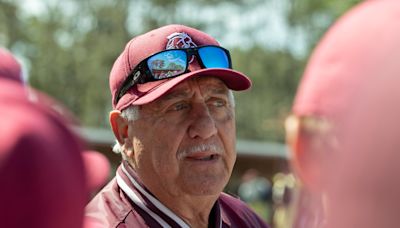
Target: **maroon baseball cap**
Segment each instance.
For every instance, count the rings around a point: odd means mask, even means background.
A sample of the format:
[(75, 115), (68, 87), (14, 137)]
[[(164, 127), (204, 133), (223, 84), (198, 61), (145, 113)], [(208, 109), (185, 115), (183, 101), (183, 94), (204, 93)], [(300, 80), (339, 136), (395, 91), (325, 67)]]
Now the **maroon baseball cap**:
[(183, 48), (207, 45), (219, 45), (219, 43), (211, 36), (199, 30), (182, 25), (168, 25), (137, 36), (128, 42), (124, 50), (116, 60), (111, 71), (109, 80), (112, 97), (113, 109), (122, 110), (130, 105), (141, 105), (153, 101), (184, 80), (198, 76), (212, 76), (221, 79), (230, 89), (238, 91), (247, 89), (251, 86), (251, 82), (249, 78), (243, 74), (235, 70), (218, 68), (208, 69), (202, 69), (189, 72), (178, 77), (153, 82), (149, 82), (142, 84), (136, 84), (116, 103), (117, 92), (120, 88), (124, 81), (135, 67), (143, 60), (151, 55), (164, 50), (174, 48)]
[[(86, 188), (84, 167), (81, 155), (81, 145), (68, 130), (64, 125), (50, 115), (46, 115), (41, 107), (35, 105), (22, 97), (5, 97), (0, 97), (0, 106), (1, 114), (0, 123), (1, 127), (0, 132), (1, 141), (0, 146), (0, 201), (1, 227), (66, 227), (82, 227), (84, 207), (88, 197)], [(18, 90), (17, 83), (9, 83), (8, 88)], [(4, 90), (3, 84), (3, 80), (0, 89)]]
[(331, 27), (317, 46), (312, 55), (307, 66), (296, 95), (293, 107), (294, 114), (301, 116), (317, 116), (335, 119), (344, 117), (346, 111), (355, 104), (360, 96), (360, 91), (372, 78), (381, 76), (386, 61), (391, 58), (391, 53), (398, 49), (398, 41), (400, 38), (400, 13), (398, 7), (393, 7), (400, 4), (400, 1), (388, 1), (364, 1), (343, 16)]

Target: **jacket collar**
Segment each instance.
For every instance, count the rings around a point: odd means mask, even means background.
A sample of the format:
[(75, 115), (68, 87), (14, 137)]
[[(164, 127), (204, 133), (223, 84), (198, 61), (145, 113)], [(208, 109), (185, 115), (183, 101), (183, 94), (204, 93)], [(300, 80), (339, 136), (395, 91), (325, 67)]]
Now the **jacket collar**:
[[(186, 222), (167, 207), (154, 196), (143, 184), (138, 177), (136, 173), (127, 161), (123, 161), (119, 167), (116, 175), (117, 183), (122, 190), (130, 199), (134, 204), (142, 209), (141, 213), (146, 213), (148, 217), (153, 219), (163, 227), (177, 227), (188, 228), (190, 227)], [(212, 209), (210, 217), (212, 217), (216, 228), (222, 227), (222, 220), (227, 221), (225, 213), (221, 212), (221, 208), (218, 199)]]

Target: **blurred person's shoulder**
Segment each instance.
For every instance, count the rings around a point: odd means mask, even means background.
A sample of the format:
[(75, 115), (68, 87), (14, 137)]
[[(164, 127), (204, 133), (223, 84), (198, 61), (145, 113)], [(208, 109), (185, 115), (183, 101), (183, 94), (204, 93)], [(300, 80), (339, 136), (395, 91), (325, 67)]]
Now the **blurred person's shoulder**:
[(264, 221), (251, 209), (249, 207), (246, 203), (235, 197), (225, 193), (221, 193), (220, 198), (219, 196), (218, 202), (220, 206), (221, 213), (223, 221), (228, 224), (234, 224), (240, 227), (268, 227)]

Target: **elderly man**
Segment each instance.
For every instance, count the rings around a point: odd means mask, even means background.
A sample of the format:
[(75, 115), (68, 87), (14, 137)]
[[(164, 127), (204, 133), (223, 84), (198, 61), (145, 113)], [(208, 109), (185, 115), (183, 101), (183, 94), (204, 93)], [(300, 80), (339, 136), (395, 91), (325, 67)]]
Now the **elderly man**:
[(400, 207), (398, 196), (400, 189), (400, 183), (397, 176), (400, 157), (398, 152), (400, 147), (398, 138), (399, 132), (398, 119), (400, 111), (398, 105), (400, 68), (398, 63), (400, 50), (398, 43), (400, 36), (400, 2), (393, 0), (379, 1), (371, 0), (362, 2), (340, 18), (319, 43), (308, 64), (295, 99), (292, 116), (287, 121), (287, 131), (288, 141), (293, 151), (292, 162), (294, 170), (302, 183), (304, 194), (298, 206), (298, 214), (293, 227), (302, 228), (341, 227), (345, 228), (362, 227), (400, 227), (400, 220), (398, 214)]
[(114, 110), (110, 114), (110, 121), (113, 131), (118, 142), (114, 150), (122, 152), (123, 161), (117, 171), (116, 176), (88, 205), (86, 215), (107, 227), (266, 227), (265, 223), (242, 202), (222, 192), (230, 177), (236, 159), (235, 142), (235, 124), (234, 101), (231, 90), (244, 90), (250, 87), (250, 80), (242, 73), (232, 70), (229, 52), (220, 46), (214, 38), (198, 30), (180, 25), (168, 25), (141, 35), (131, 40), (114, 64), (110, 77), (110, 85)]

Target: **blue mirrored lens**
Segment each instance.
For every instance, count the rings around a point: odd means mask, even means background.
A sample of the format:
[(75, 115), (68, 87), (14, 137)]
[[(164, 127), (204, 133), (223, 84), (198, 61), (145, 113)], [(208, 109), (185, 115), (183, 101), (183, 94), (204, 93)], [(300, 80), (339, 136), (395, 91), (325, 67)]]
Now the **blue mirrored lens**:
[(150, 70), (154, 79), (163, 79), (176, 76), (185, 72), (187, 65), (187, 55), (185, 51), (181, 50), (168, 50), (155, 55), (148, 59), (147, 63)]
[(206, 68), (230, 68), (229, 61), (229, 59), (226, 52), (222, 49), (218, 47), (210, 46), (206, 47), (203, 47), (199, 48), (198, 52), (203, 63)]

